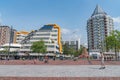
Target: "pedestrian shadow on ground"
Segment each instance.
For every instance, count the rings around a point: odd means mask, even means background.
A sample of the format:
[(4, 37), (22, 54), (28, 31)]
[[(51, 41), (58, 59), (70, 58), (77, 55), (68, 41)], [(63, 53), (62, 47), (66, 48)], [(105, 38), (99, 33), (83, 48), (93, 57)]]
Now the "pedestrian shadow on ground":
[(91, 69), (99, 69), (99, 67), (88, 67)]
[[(91, 69), (102, 70), (103, 70), (101, 67), (88, 67)], [(107, 69), (109, 68), (106, 69), (105, 67), (104, 70), (109, 70)]]

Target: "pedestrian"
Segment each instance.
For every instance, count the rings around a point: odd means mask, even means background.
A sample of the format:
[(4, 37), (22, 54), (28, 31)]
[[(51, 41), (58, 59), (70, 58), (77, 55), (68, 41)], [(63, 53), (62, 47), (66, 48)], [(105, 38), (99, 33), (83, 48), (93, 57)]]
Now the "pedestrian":
[(104, 53), (100, 52), (100, 57), (101, 65), (100, 69), (105, 69), (104, 57)]
[(43, 62), (48, 63), (48, 56), (46, 54), (45, 59), (45, 61)]
[(54, 55), (53, 58), (54, 62), (56, 58), (55, 57)]
[(87, 59), (89, 64), (93, 64), (92, 63), (90, 59), (90, 57), (91, 56), (87, 55)]
[(36, 59), (33, 59), (33, 64), (36, 64)]

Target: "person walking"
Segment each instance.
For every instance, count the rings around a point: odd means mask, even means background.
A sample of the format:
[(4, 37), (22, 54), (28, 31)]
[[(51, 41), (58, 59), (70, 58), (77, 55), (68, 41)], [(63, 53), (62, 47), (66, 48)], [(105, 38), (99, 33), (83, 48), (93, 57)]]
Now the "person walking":
[(87, 55), (87, 60), (89, 64), (92, 64), (91, 59), (90, 61), (90, 57), (91, 56)]
[(100, 52), (100, 60), (101, 58), (100, 62), (101, 60), (101, 65), (100, 69), (105, 69), (104, 57), (104, 53)]
[(48, 63), (48, 56), (46, 54), (44, 63)]

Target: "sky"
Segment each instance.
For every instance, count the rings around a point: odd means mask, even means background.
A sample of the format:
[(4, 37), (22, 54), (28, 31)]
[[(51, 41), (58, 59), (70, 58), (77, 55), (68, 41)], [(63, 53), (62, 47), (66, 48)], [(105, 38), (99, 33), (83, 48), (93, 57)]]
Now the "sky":
[(114, 22), (114, 28), (120, 30), (120, 8), (120, 0), (0, 0), (0, 24), (3, 25), (11, 26), (18, 31), (24, 30), (27, 31), (36, 30), (46, 24), (56, 24), (60, 26), (62, 31), (62, 39), (65, 40), (71, 40), (75, 39), (80, 38), (82, 44), (83, 43), (87, 43), (87, 37), (86, 24), (88, 19), (92, 14), (97, 4), (109, 15), (113, 18)]

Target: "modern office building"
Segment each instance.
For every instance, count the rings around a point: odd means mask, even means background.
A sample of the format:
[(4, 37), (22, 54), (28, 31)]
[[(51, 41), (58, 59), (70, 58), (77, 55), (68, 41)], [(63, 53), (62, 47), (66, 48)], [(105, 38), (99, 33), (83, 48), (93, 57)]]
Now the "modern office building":
[(62, 40), (62, 45), (63, 45), (67, 44), (69, 48), (73, 48), (75, 50), (79, 50), (80, 48), (80, 39), (76, 40), (72, 40), (68, 41), (69, 40), (63, 41)]
[[(9, 52), (19, 52), (20, 49), (21, 48), (21, 44), (15, 44), (15, 43), (11, 43), (11, 44), (7, 43), (1, 46), (0, 51), (5, 51), (6, 49), (9, 49)], [(10, 48), (10, 49), (9, 48)], [(6, 55), (6, 54), (5, 54)]]
[(0, 26), (0, 46), (5, 44), (8, 43), (14, 43), (15, 41), (15, 36), (16, 30), (13, 29), (8, 26)]
[(104, 43), (105, 37), (109, 36), (113, 29), (113, 19), (108, 15), (107, 14), (107, 13), (103, 11), (101, 7), (97, 5), (93, 13), (89, 19), (88, 18), (87, 25), (87, 32), (88, 42), (88, 46), (89, 52), (98, 52), (103, 51), (103, 47), (105, 46), (105, 41)]
[(27, 37), (26, 36), (24, 40), (22, 40), (21, 45), (22, 43), (22, 47), (20, 51), (22, 53), (29, 52), (30, 54), (31, 50), (32, 49), (30, 49), (33, 42), (39, 41), (42, 40), (44, 41), (46, 46), (47, 46), (47, 53), (62, 53), (61, 37), (61, 31), (59, 26), (55, 24), (47, 24), (49, 25), (45, 25), (38, 30), (33, 31), (30, 33), (29, 33)]
[(26, 31), (18, 31), (20, 32), (16, 32), (16, 41), (15, 42), (20, 44), (23, 39), (30, 33)]

